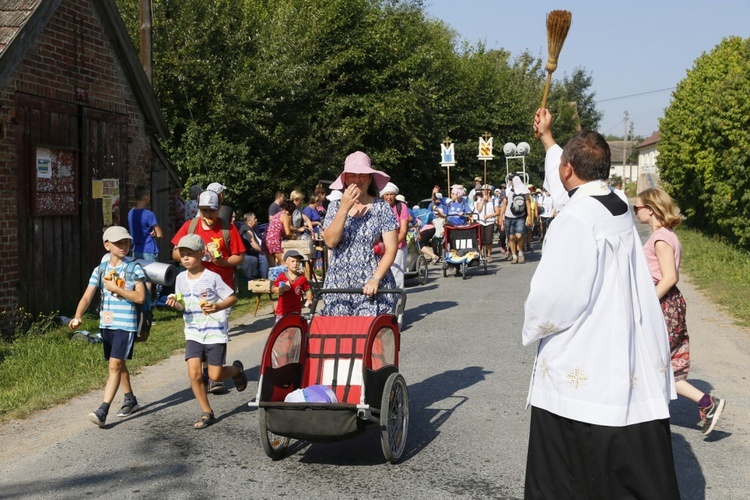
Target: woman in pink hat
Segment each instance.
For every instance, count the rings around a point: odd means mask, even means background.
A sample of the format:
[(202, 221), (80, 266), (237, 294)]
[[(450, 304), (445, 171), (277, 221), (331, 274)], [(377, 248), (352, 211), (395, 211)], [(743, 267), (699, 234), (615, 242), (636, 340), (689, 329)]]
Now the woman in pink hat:
[[(395, 282), (390, 267), (394, 260), (398, 246), (397, 237), (398, 223), (391, 209), (379, 196), (379, 191), (388, 183), (390, 176), (372, 168), (370, 159), (364, 152), (358, 151), (346, 157), (343, 173), (329, 187), (334, 190), (343, 190), (342, 199), (330, 202), (323, 225), (325, 245), (332, 250), (330, 264), (324, 283), (324, 288), (351, 288), (362, 289), (362, 294), (324, 294), (325, 307), (322, 314), (340, 316), (373, 316), (386, 313), (394, 313), (396, 296), (390, 294), (374, 295), (378, 288), (395, 288)], [(374, 250), (381, 241), (384, 247), (382, 252)]]

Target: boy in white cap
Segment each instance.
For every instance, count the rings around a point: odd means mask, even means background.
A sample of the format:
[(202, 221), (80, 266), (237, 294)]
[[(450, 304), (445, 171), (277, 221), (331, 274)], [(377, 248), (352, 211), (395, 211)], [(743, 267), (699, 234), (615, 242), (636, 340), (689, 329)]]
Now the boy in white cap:
[(189, 234), (181, 237), (176, 246), (181, 263), (186, 270), (178, 275), (175, 284), (175, 293), (168, 296), (166, 305), (182, 312), (185, 325), (186, 350), (185, 355), (192, 390), (202, 409), (201, 417), (194, 423), (194, 429), (203, 429), (215, 423), (213, 411), (209, 403), (203, 378), (202, 362), (207, 362), (209, 379), (217, 381), (233, 378), (237, 391), (244, 391), (247, 385), (243, 364), (237, 359), (231, 366), (225, 366), (228, 338), (228, 310), (238, 302), (233, 287), (228, 286), (219, 275), (205, 268), (202, 261), (205, 250), (204, 240), (198, 234)]
[[(199, 221), (187, 221), (177, 232), (171, 241), (175, 246), (185, 234), (196, 234), (201, 236), (208, 250), (204, 258), (204, 264), (206, 268), (220, 275), (228, 286), (234, 287), (234, 268), (242, 263), (244, 259), (245, 248), (236, 226), (219, 217), (219, 209), (220, 205), (219, 196), (215, 191), (206, 190), (199, 197)], [(171, 256), (176, 262), (181, 260), (176, 245)]]
[(217, 182), (213, 182), (208, 185), (206, 189), (208, 191), (213, 191), (219, 195), (219, 217), (224, 219), (230, 222), (232, 222), (233, 207), (229, 206), (224, 203), (225, 199), (225, 195), (227, 187)]
[(110, 406), (120, 386), (124, 392), (123, 404), (117, 415), (121, 417), (127, 416), (140, 409), (131, 387), (129, 372), (125, 361), (132, 358), (135, 335), (138, 329), (136, 304), (142, 304), (146, 297), (145, 274), (140, 265), (128, 256), (132, 237), (123, 226), (111, 226), (103, 234), (104, 247), (109, 253), (109, 258), (105, 258), (92, 272), (87, 288), (78, 305), (74, 316), (69, 323), (69, 327), (74, 330), (80, 327), (82, 315), (86, 312), (97, 290), (101, 290), (100, 319), (99, 327), (103, 342), (104, 358), (108, 361), (109, 373), (105, 387), (103, 401), (99, 408), (87, 416), (90, 421), (100, 427), (105, 425)]

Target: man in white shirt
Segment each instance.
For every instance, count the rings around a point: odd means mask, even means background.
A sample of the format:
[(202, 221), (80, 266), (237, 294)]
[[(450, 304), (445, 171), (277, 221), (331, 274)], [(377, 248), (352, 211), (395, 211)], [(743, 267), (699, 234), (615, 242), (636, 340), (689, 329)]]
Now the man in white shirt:
[(533, 278), (525, 307), (523, 345), (540, 340), (527, 403), (532, 407), (526, 474), (525, 498), (642, 498), (679, 499), (679, 493), (672, 454), (668, 403), (675, 395), (667, 333), (656, 293), (624, 193), (607, 187), (611, 153), (605, 139), (597, 132), (581, 131), (568, 142), (564, 151), (555, 143), (551, 133), (552, 117), (547, 109), (539, 109), (534, 125), (547, 152), (544, 177), (559, 212), (545, 239), (542, 258)]

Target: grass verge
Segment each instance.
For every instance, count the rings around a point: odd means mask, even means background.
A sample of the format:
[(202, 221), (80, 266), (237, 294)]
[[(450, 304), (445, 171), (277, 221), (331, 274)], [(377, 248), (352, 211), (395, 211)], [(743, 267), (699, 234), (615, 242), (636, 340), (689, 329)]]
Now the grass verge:
[[(74, 332), (65, 327), (61, 327), (45, 335), (31, 335), (20, 337), (12, 343), (0, 342), (0, 421), (15, 418), (24, 418), (33, 412), (61, 403), (90, 390), (103, 388), (108, 372), (103, 356), (102, 345), (73, 339)], [(127, 363), (131, 374), (136, 374), (145, 366), (152, 365), (172, 355), (176, 350), (184, 348), (184, 324), (181, 314), (171, 309), (154, 309), (155, 322), (148, 341), (136, 344), (134, 358)], [(247, 292), (240, 293), (240, 299), (231, 316), (237, 318), (253, 311), (256, 299)], [(78, 331), (98, 332), (98, 318), (89, 312)]]
[(745, 250), (739, 250), (714, 238), (710, 238), (697, 231), (678, 226), (677, 231), (683, 246), (683, 250), (681, 270), (690, 276), (691, 282), (713, 302), (724, 308), (741, 326), (750, 327), (750, 253)]

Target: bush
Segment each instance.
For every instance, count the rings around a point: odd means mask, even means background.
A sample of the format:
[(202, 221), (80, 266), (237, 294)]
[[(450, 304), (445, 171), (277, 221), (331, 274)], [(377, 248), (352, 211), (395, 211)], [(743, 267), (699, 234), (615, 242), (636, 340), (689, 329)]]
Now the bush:
[(1, 317), (0, 322), (3, 326), (0, 332), (0, 336), (4, 342), (12, 342), (19, 338), (26, 336), (39, 336), (47, 334), (55, 330), (61, 326), (58, 316), (58, 311), (45, 314), (40, 312), (36, 317), (22, 307), (20, 307), (9, 312), (5, 310), (0, 313)]
[(679, 83), (672, 101), (660, 123), (661, 137), (658, 161), (661, 181), (666, 191), (675, 199), (685, 216), (687, 225), (711, 235), (717, 235), (742, 248), (750, 248), (750, 153), (750, 46), (750, 39), (731, 37), (724, 40), (710, 52), (699, 57), (685, 79)]

